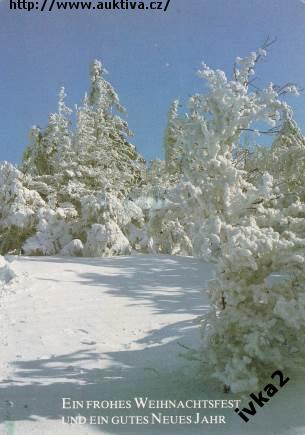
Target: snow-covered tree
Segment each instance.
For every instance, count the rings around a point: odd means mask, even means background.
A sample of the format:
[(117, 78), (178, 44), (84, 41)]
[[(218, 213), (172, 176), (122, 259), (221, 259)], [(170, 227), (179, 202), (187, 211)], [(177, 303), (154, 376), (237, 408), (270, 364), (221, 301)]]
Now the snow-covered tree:
[[(59, 96), (58, 111), (50, 115), (47, 127), (42, 130), (35, 126), (31, 131), (31, 142), (24, 154), (21, 170), (30, 176), (31, 188), (36, 190), (45, 201), (47, 206), (42, 207), (37, 214), (37, 231), (24, 245), (25, 253), (33, 254), (51, 255), (60, 252), (75, 252), (79, 255), (84, 252), (88, 255), (110, 255), (110, 253), (125, 253), (131, 249), (128, 242), (128, 248), (117, 249), (120, 242), (124, 245), (133, 224), (139, 224), (138, 214), (139, 210), (136, 206), (132, 207), (126, 196), (131, 189), (141, 185), (145, 170), (145, 162), (128, 139), (130, 133), (127, 123), (118, 115), (124, 112), (117, 95), (110, 83), (104, 79), (106, 72), (99, 61), (93, 61), (90, 72), (90, 88), (81, 105), (77, 109), (75, 130), (71, 124), (71, 111), (65, 104), (65, 93), (62, 87)], [(107, 240), (106, 246), (93, 243), (96, 225), (100, 225), (99, 230), (99, 239)], [(131, 209), (136, 212), (130, 214)]]
[(38, 220), (37, 215), (39, 208), (45, 206), (45, 203), (37, 192), (32, 190), (27, 187), (30, 183), (30, 179), (23, 174), (14, 166), (7, 162), (0, 162), (0, 253), (5, 254), (11, 251), (20, 252), (25, 239), (35, 232), (36, 225)]
[(177, 172), (175, 173), (167, 171), (166, 162), (161, 160), (155, 160), (150, 163), (147, 169), (143, 184), (140, 189), (133, 190), (132, 197), (137, 206), (141, 208), (144, 220), (144, 225), (136, 228), (131, 232), (136, 238), (131, 240), (132, 244), (136, 249), (146, 253), (157, 253), (179, 255), (192, 255), (192, 244), (189, 236), (191, 223), (188, 217), (188, 213), (180, 200), (180, 185), (178, 182), (181, 175)]
[(88, 195), (81, 199), (81, 204), (82, 212), (80, 220), (80, 227), (82, 231), (81, 238), (84, 242), (84, 255), (97, 256), (105, 256), (126, 254), (131, 252), (132, 242), (128, 240), (133, 238), (132, 233), (143, 225), (143, 214), (141, 209), (132, 201), (127, 198), (119, 198), (115, 195), (107, 192), (102, 194), (102, 192), (95, 195)]
[(271, 146), (271, 147), (258, 146), (249, 153), (249, 158), (245, 159), (244, 166), (247, 171), (257, 174), (267, 170), (273, 177), (276, 184), (280, 186), (282, 192), (286, 191), (285, 194), (286, 203), (293, 201), (297, 198), (304, 202), (305, 198), (305, 191), (303, 187), (305, 180), (305, 142), (304, 137), (300, 129), (297, 125), (291, 113), (284, 122), (280, 130), (277, 134)]
[(54, 255), (62, 252), (75, 238), (74, 233), (76, 225), (77, 212), (72, 204), (64, 204), (60, 207), (53, 208), (48, 205), (39, 209), (36, 215), (37, 223), (35, 230), (35, 234), (28, 238), (23, 245), (23, 252), (27, 255)]
[(66, 185), (73, 159), (73, 151), (71, 147), (71, 122), (70, 117), (72, 110), (67, 107), (65, 103), (66, 94), (62, 87), (59, 94), (58, 111), (50, 115), (47, 127), (45, 129), (41, 129), (35, 126), (31, 129), (30, 136), (30, 143), (24, 152), (21, 170), (32, 177), (33, 182), (33, 186), (45, 199), (58, 193), (62, 193), (62, 188)]
[[(292, 230), (278, 232), (272, 225), (271, 215), (279, 216), (278, 204), (279, 186), (275, 186), (271, 175), (265, 172), (251, 182), (246, 171), (236, 166), (235, 151), (240, 147), (243, 132), (250, 131), (258, 137), (260, 133), (258, 127), (264, 125), (268, 132), (281, 130), (292, 111), (281, 98), (277, 88), (272, 84), (261, 90), (251, 91), (250, 84), (257, 62), (266, 56), (266, 49), (260, 49), (258, 53), (252, 53), (245, 59), (237, 59), (233, 79), (229, 80), (223, 71), (213, 70), (204, 65), (199, 75), (207, 81), (208, 89), (206, 93), (193, 96), (189, 103), (189, 112), (184, 121), (178, 144), (183, 148), (183, 169), (186, 179), (183, 201), (188, 198), (195, 204), (190, 210), (190, 218), (193, 222), (194, 247), (197, 254), (206, 258), (215, 265), (215, 279), (208, 284), (212, 307), (203, 324), (204, 348), (202, 354), (203, 361), (211, 367), (215, 376), (235, 392), (255, 390), (269, 370), (297, 366), (304, 363), (305, 299), (302, 287), (305, 241)], [(274, 282), (271, 275), (280, 272), (285, 275), (280, 282)]]
[(178, 145), (179, 129), (180, 129), (178, 113), (179, 104), (179, 100), (175, 100), (171, 105), (168, 113), (168, 117), (167, 126), (165, 132), (164, 142), (165, 160), (167, 174), (175, 178), (179, 178), (181, 174), (182, 169), (181, 164), (181, 150)]
[(73, 140), (73, 147), (76, 156), (73, 183), (70, 183), (71, 195), (78, 199), (79, 207), (78, 237), (83, 241), (85, 255), (106, 255), (125, 254), (132, 249), (128, 239), (129, 234), (134, 231), (133, 226), (141, 227), (142, 211), (127, 198), (127, 193), (141, 185), (145, 172), (145, 163), (143, 159), (137, 152), (134, 146), (128, 142), (128, 137), (131, 133), (126, 122), (118, 115), (125, 112), (119, 101), (118, 96), (109, 82), (104, 79), (106, 72), (100, 61), (95, 60), (92, 65), (90, 72), (90, 87), (81, 106), (77, 110), (77, 122), (75, 134)]
[(142, 175), (144, 168), (144, 160), (137, 152), (134, 146), (128, 142), (128, 138), (131, 134), (127, 123), (118, 114), (125, 112), (119, 101), (118, 96), (109, 82), (104, 79), (106, 72), (100, 61), (95, 60), (92, 64), (90, 74), (90, 88), (88, 93), (85, 97), (83, 103), (77, 110), (77, 124), (74, 139), (74, 148), (77, 155), (76, 177), (81, 180), (86, 190), (101, 190), (111, 192), (120, 192), (124, 194), (133, 186), (141, 183)]

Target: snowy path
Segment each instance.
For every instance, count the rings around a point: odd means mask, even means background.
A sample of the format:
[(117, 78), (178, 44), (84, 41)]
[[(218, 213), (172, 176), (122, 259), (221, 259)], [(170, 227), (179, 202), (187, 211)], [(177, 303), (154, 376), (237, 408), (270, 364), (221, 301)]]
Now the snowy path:
[[(62, 397), (69, 397), (75, 400), (129, 400), (140, 396), (155, 399), (229, 399), (210, 384), (197, 382), (196, 364), (177, 356), (183, 349), (179, 344), (194, 347), (199, 346), (198, 317), (206, 309), (207, 303), (200, 292), (210, 275), (209, 266), (190, 258), (138, 256), (99, 259), (53, 258), (18, 258), (12, 266), (19, 278), (1, 298), (0, 435), (68, 435), (136, 433), (141, 434), (248, 434), (305, 435), (305, 383), (295, 379), (253, 418), (253, 422), (245, 424), (230, 410), (218, 410), (218, 415), (226, 415), (227, 425), (178, 426), (174, 425), (62, 425), (61, 416), (78, 415), (146, 415), (155, 410), (78, 410), (73, 412), (62, 410)], [(167, 410), (164, 414), (175, 415), (175, 410)], [(211, 409), (205, 413), (211, 415)]]

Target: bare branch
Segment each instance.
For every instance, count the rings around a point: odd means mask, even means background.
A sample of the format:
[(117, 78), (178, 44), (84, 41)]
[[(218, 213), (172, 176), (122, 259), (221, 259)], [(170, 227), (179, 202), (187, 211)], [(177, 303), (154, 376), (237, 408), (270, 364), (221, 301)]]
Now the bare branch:
[(241, 128), (237, 131), (245, 131), (257, 133), (262, 134), (271, 135), (280, 133), (281, 129), (280, 127), (275, 127), (265, 131), (249, 128)]

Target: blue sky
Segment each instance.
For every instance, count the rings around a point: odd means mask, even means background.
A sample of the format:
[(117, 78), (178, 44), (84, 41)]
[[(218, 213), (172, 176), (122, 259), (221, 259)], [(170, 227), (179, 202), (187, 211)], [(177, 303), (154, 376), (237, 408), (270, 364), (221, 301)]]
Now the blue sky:
[[(172, 0), (168, 12), (84, 11), (43, 13), (39, 12), (13, 11), (8, 10), (9, 0), (1, 0), (0, 5), (0, 50), (1, 56), (0, 79), (0, 160), (19, 162), (26, 142), (29, 129), (34, 124), (44, 126), (49, 113), (56, 110), (57, 93), (63, 84), (68, 95), (67, 101), (70, 106), (80, 102), (88, 85), (88, 66), (94, 58), (101, 59), (110, 73), (108, 78), (114, 86), (128, 112), (128, 124), (135, 133), (133, 140), (139, 150), (148, 160), (162, 155), (162, 141), (169, 102), (178, 97), (185, 101), (192, 93), (202, 91), (203, 85), (196, 73), (202, 61), (215, 68), (224, 69), (229, 75), (235, 56), (243, 56), (257, 48), (268, 35), (278, 37), (265, 64), (260, 65), (258, 72), (258, 85), (270, 81), (281, 84), (291, 80), (305, 87), (305, 5), (301, 0)], [(291, 101), (298, 120), (303, 127), (305, 118), (305, 95)]]

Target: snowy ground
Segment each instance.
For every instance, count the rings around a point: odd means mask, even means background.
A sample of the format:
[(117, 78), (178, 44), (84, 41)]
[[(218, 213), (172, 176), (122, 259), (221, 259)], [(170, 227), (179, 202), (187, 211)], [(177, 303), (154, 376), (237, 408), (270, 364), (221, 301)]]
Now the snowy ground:
[[(92, 415), (148, 415), (161, 410), (138, 410), (70, 411), (62, 410), (62, 397), (69, 397), (75, 400), (129, 400), (140, 396), (152, 399), (230, 399), (235, 397), (222, 394), (212, 382), (198, 381), (197, 365), (179, 356), (184, 346), (195, 347), (199, 345), (198, 317), (207, 308), (207, 298), (200, 292), (210, 275), (209, 266), (191, 258), (144, 256), (136, 256), (99, 259), (58, 258), (18, 258), (11, 265), (19, 276), (0, 296), (1, 322), (0, 397), (0, 435), (51, 435), (120, 434), (224, 434), (241, 435), (248, 434), (305, 435), (305, 382), (293, 375), (290, 382), (246, 425), (231, 409), (219, 410), (216, 414), (226, 416), (226, 425), (96, 425), (68, 425), (62, 423), (61, 416), (80, 415), (88, 417)], [(175, 410), (163, 410), (163, 415), (176, 415)], [(201, 410), (201, 414), (212, 415), (212, 410)], [(190, 410), (179, 414), (192, 415), (194, 411)]]

